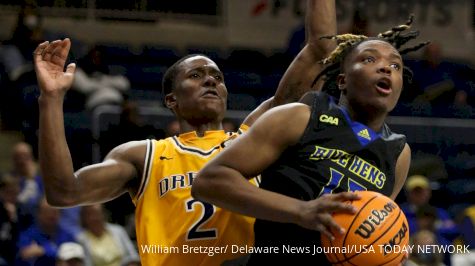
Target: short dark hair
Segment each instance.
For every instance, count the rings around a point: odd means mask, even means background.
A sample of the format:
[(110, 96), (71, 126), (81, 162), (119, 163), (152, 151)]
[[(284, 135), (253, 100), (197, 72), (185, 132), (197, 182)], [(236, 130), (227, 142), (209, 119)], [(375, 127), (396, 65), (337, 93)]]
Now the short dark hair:
[(179, 71), (179, 67), (182, 62), (189, 58), (197, 56), (202, 56), (211, 60), (209, 57), (203, 54), (191, 54), (183, 57), (177, 61), (171, 66), (168, 68), (163, 77), (162, 82), (162, 91), (163, 97), (172, 92), (174, 88), (175, 84), (175, 79)]

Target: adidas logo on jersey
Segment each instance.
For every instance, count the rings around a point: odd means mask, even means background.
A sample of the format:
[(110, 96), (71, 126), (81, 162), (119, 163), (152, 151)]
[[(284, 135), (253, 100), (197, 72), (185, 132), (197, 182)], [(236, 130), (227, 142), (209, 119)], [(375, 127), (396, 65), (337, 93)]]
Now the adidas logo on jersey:
[(362, 129), (364, 130), (359, 131), (357, 135), (368, 140), (371, 140), (371, 138), (367, 129)]

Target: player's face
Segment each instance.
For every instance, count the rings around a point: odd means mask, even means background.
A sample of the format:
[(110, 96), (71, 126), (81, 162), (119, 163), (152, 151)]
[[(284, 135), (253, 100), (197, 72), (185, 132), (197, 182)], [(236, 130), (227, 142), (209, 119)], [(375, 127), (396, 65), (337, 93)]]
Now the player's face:
[(358, 45), (347, 57), (344, 62), (344, 73), (339, 78), (339, 82), (340, 88), (344, 90), (344, 95), (350, 105), (355, 107), (359, 110), (363, 110), (380, 113), (388, 113), (395, 107), (401, 93), (403, 82), (403, 64), (402, 59), (398, 51), (391, 44), (378, 40), (369, 40)]
[(184, 60), (180, 65), (180, 71), (176, 78), (176, 84), (173, 93), (176, 98), (176, 104), (174, 109), (177, 115), (187, 119), (204, 119), (204, 121), (210, 119), (214, 120), (218, 119), (222, 119), (226, 110), (227, 92), (224, 82), (223, 74), (215, 63), (211, 60), (202, 56), (196, 56)]

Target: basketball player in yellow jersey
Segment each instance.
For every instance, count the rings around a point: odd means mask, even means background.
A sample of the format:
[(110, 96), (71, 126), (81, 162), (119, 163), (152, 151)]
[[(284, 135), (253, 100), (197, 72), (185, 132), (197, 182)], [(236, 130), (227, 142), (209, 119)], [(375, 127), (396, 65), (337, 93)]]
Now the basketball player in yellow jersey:
[[(71, 43), (69, 39), (41, 43), (34, 52), (35, 69), (41, 93), (39, 99), (40, 120), (39, 127), (39, 155), (47, 200), (51, 205), (62, 207), (90, 204), (110, 200), (128, 191), (136, 206), (136, 222), (138, 247), (143, 265), (219, 265), (224, 261), (243, 255), (231, 251), (232, 245), (244, 246), (253, 242), (252, 221), (247, 218), (233, 214), (192, 198), (190, 188), (196, 172), (225, 146), (229, 137), (222, 130), (222, 122), (226, 110), (227, 92), (222, 73), (216, 64), (206, 56), (194, 55), (183, 58), (170, 67), (164, 77), (163, 84), (166, 105), (177, 116), (181, 132), (179, 136), (157, 141), (134, 141), (118, 146), (107, 155), (103, 162), (82, 168), (74, 172), (71, 155), (65, 139), (62, 107), (65, 94), (71, 86), (75, 70), (75, 64), (70, 64), (64, 69)], [(309, 0), (306, 24), (308, 34), (307, 43), (284, 74), (274, 97), (264, 102), (245, 119), (242, 130), (251, 125), (264, 112), (274, 106), (298, 100), (311, 86), (314, 77), (322, 68), (317, 62), (325, 57), (335, 45), (332, 40), (318, 41), (320, 36), (336, 34), (336, 19), (334, 15), (335, 1), (321, 0)]]
[[(142, 261), (153, 261), (147, 264), (155, 263), (165, 265), (192, 265), (196, 264), (211, 265), (230, 259), (233, 245), (241, 247), (253, 246), (253, 240), (252, 236), (254, 219), (223, 210), (205, 202), (197, 201), (191, 197), (191, 184), (198, 171), (225, 146), (220, 144), (237, 136), (237, 133), (227, 134), (222, 130), (204, 132), (204, 137), (198, 137), (195, 132), (190, 132), (162, 140), (153, 140), (147, 142), (147, 153), (145, 161), (145, 174), (142, 182), (147, 186), (135, 196), (134, 202), (136, 206), (136, 213), (140, 213), (136, 218), (136, 229), (139, 246), (143, 254)], [(150, 253), (163, 253), (158, 256)], [(177, 259), (177, 254), (183, 255)], [(242, 126), (241, 130), (247, 127)], [(242, 253), (237, 255), (246, 255)]]

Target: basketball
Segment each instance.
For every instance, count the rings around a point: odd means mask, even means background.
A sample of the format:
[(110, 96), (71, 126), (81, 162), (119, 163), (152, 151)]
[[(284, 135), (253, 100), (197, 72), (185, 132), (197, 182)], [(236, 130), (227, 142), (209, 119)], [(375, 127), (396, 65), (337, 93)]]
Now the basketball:
[(409, 229), (407, 220), (404, 214), (396, 203), (389, 198), (379, 193), (370, 191), (357, 191), (361, 199), (350, 202), (358, 211), (353, 215), (336, 213), (333, 215), (335, 222), (345, 229), (346, 233), (343, 235), (334, 232), (335, 240), (332, 241), (322, 233), (321, 241), (322, 246), (327, 258), (332, 265), (347, 266), (362, 265), (367, 266), (386, 265), (398, 265), (403, 259), (407, 252), (407, 246), (409, 242)]

